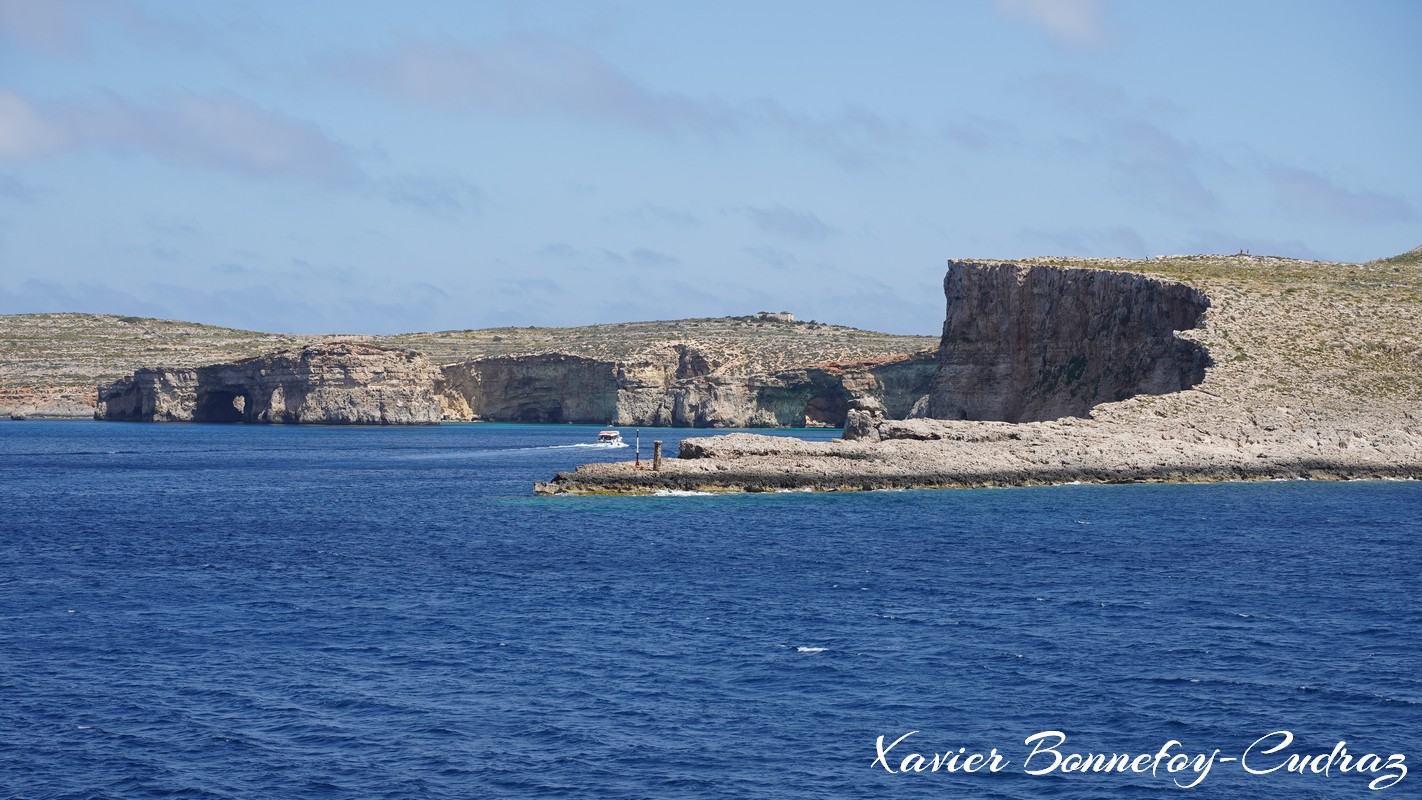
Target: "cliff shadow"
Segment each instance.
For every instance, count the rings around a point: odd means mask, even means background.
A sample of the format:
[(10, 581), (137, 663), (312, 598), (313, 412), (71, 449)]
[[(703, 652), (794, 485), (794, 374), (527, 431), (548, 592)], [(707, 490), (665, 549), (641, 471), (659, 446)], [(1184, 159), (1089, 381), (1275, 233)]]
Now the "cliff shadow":
[(252, 406), (247, 389), (230, 387), (212, 388), (204, 388), (199, 385), (193, 410), (193, 422), (235, 423), (247, 421), (246, 411)]
[(804, 414), (804, 424), (808, 426), (841, 427), (845, 424), (850, 398), (850, 394), (841, 387), (841, 391), (816, 395), (805, 403)]

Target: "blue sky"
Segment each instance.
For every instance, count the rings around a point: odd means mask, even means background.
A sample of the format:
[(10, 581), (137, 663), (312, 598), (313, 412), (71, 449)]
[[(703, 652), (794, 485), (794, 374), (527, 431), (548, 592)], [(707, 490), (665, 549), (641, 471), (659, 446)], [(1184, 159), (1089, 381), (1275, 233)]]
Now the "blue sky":
[(1120, 2), (1108, 0), (960, 0), (956, 2), (311, 2), (0, 0), (0, 313), (84, 311), (174, 318), (272, 331), (373, 333), (514, 325), (563, 325), (793, 310), (799, 317), (900, 333), (935, 334), (941, 326), (944, 259), (1046, 255), (1128, 256), (1244, 250), (1312, 259), (1371, 260), (1422, 245), (1422, 4), (1411, 0)]

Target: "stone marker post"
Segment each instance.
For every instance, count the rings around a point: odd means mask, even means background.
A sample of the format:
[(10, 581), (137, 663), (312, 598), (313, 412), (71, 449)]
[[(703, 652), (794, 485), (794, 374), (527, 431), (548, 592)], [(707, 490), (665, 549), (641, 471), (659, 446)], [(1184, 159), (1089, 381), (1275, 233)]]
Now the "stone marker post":
[(662, 444), (662, 440), (654, 440), (653, 445), (653, 463), (652, 470), (657, 471), (661, 470), (662, 459), (661, 452)]

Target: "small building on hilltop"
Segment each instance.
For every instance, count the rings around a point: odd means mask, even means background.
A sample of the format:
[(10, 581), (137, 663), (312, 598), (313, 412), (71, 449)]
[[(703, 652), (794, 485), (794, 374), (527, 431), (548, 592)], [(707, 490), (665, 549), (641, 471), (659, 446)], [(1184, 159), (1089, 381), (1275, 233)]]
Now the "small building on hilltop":
[(755, 314), (755, 319), (758, 321), (783, 322), (787, 323), (795, 321), (794, 316), (791, 312), (786, 311), (776, 312), (760, 311)]

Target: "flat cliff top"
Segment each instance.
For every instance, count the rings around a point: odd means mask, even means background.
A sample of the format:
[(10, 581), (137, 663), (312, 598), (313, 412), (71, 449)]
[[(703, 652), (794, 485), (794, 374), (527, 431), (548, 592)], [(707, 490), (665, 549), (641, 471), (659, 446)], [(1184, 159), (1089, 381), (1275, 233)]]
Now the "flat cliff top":
[(96, 314), (54, 313), (0, 316), (0, 386), (109, 382), (143, 366), (193, 367), (311, 343), (320, 338), (256, 332), (187, 322)]
[(187, 368), (248, 357), (319, 341), (319, 338), (264, 333), (184, 322), (125, 316), (71, 313), (0, 315), (0, 412), (61, 416), (91, 416), (97, 387), (129, 374), (138, 368), (159, 366)]
[(819, 363), (873, 361), (937, 348), (939, 336), (901, 336), (809, 321), (779, 322), (743, 317), (619, 323), (559, 328), (522, 327), (406, 334), (379, 338), (380, 342), (422, 351), (439, 363), (495, 356), (515, 357), (554, 352), (607, 361), (637, 360), (642, 354), (672, 343), (688, 343), (705, 354), (726, 361), (738, 361), (746, 372), (771, 373), (796, 366)]
[[(1201, 328), (1180, 334), (1206, 346), (1216, 364), (1198, 390), (1252, 405), (1286, 404), (1356, 406), (1375, 402), (1389, 407), (1422, 404), (1422, 253), (1414, 252), (1362, 264), (1304, 261), (1264, 256), (1173, 256), (1144, 260), (1054, 258), (1028, 259), (1021, 263), (1130, 271), (1183, 282), (1203, 290), (1213, 302)], [(1167, 406), (1192, 392), (1158, 398)]]
[(1059, 258), (1024, 259), (1010, 263), (1133, 272), (1189, 284), (1204, 291), (1212, 303), (1198, 328), (1178, 334), (1205, 345), (1214, 361), (1201, 383), (1185, 391), (1135, 397), (1094, 407), (1091, 417), (1019, 424), (925, 420), (879, 423), (884, 440), (808, 444), (748, 435), (693, 440), (685, 450), (703, 457), (668, 461), (663, 473), (638, 472), (623, 464), (594, 465), (560, 475), (539, 490), (558, 492), (644, 492), (665, 489), (724, 491), (792, 489), (854, 489), (1130, 481), (1179, 481), (1307, 477), (1319, 478), (1422, 477), (1422, 253), (1415, 252), (1363, 264), (1312, 262), (1261, 256), (1176, 256), (1145, 260)]

